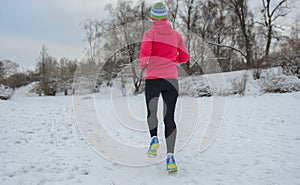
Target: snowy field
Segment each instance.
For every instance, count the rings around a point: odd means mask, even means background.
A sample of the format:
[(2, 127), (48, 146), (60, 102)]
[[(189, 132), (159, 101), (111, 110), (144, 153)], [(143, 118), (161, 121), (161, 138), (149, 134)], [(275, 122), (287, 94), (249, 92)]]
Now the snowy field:
[[(209, 121), (212, 110), (212, 98), (200, 98), (180, 97), (178, 107), (185, 102), (199, 102), (199, 123), (191, 135), (191, 139), (176, 154), (179, 172), (173, 175), (168, 175), (165, 169), (165, 164), (163, 160), (154, 164), (137, 167), (120, 164), (116, 161), (106, 159), (89, 146), (80, 132), (76, 123), (76, 116), (73, 105), (73, 98), (61, 96), (55, 97), (30, 97), (24, 96), (24, 92), (16, 92), (15, 96), (9, 101), (0, 101), (0, 177), (1, 185), (100, 185), (150, 185), (154, 184), (175, 185), (203, 184), (208, 185), (222, 184), (235, 185), (245, 184), (258, 185), (293, 185), (300, 184), (300, 93), (252, 95), (243, 97), (235, 96), (226, 97), (224, 115), (221, 129), (216, 139), (207, 150), (201, 151), (199, 147), (205, 128), (205, 124)], [(78, 100), (87, 101), (93, 100), (97, 111), (105, 110), (109, 113), (102, 115), (107, 132), (121, 142), (144, 147), (144, 158), (149, 140), (148, 132), (138, 132), (122, 126), (116, 118), (116, 112), (110, 110), (111, 100), (109, 96), (103, 95), (77, 96)], [(119, 98), (120, 100), (129, 101), (134, 115), (146, 125), (145, 119), (144, 96), (140, 95), (127, 98)], [(192, 106), (180, 112), (195, 112)], [(162, 131), (160, 129), (160, 142), (164, 142)], [(159, 155), (164, 160), (164, 148)], [(118, 150), (113, 148), (102, 148), (108, 151)], [(194, 121), (195, 117), (190, 117), (190, 122)], [(179, 127), (186, 123), (180, 122)]]

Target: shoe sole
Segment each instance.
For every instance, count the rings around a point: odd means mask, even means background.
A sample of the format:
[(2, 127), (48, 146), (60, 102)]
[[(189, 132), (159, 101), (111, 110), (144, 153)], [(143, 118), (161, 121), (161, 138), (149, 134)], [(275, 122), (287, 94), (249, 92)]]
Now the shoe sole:
[(173, 173), (177, 173), (178, 171), (178, 169), (168, 169), (168, 173), (170, 174)]
[(147, 156), (150, 158), (154, 158), (158, 156), (157, 150), (159, 149), (159, 144), (153, 144), (149, 150), (148, 149)]
[(176, 165), (174, 164), (168, 164), (167, 167), (167, 171), (170, 173), (174, 173), (178, 172), (178, 169)]

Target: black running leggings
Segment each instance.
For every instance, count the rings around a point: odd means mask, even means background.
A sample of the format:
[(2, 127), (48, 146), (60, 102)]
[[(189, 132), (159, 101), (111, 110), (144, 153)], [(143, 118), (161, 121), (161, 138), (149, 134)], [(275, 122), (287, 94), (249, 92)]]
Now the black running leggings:
[(163, 109), (164, 115), (165, 135), (167, 147), (167, 153), (174, 153), (174, 149), (175, 145), (177, 131), (176, 128), (176, 124), (174, 118), (175, 109), (178, 96), (178, 79), (147, 79), (146, 82), (145, 92), (147, 108), (147, 120), (150, 133), (151, 137), (157, 136), (158, 121), (157, 116), (158, 100), (161, 93), (164, 103)]

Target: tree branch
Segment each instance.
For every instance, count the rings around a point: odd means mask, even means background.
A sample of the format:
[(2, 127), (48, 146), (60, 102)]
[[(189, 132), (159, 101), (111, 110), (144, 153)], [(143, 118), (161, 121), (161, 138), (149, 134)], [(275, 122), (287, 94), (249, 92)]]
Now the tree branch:
[(246, 55), (243, 53), (244, 52), (239, 49), (235, 48), (231, 46), (220, 44), (207, 41), (204, 41), (208, 44), (217, 46), (229, 48), (239, 53), (244, 57), (246, 58)]
[(288, 0), (282, 0), (274, 9), (271, 14), (270, 17), (273, 17), (274, 13), (280, 8), (282, 4), (286, 2)]
[(265, 27), (266, 25), (264, 23), (257, 21), (253, 22), (255, 23)]
[(280, 17), (284, 17), (290, 13), (290, 11), (287, 11), (287, 12), (280, 14), (276, 15), (272, 20), (272, 22), (273, 22)]

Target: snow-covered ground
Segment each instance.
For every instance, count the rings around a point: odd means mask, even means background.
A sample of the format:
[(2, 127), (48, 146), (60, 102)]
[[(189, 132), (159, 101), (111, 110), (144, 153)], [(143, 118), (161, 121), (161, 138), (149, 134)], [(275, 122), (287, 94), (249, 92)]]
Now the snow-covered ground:
[[(160, 156), (162, 160), (154, 164), (142, 165), (135, 167), (127, 161), (127, 165), (119, 164), (117, 160), (108, 160), (106, 156), (100, 155), (88, 145), (78, 128), (76, 121), (81, 121), (73, 105), (73, 100), (78, 99), (74, 102), (75, 108), (77, 103), (93, 101), (99, 117), (103, 121), (106, 131), (118, 141), (144, 149), (145, 158), (149, 139), (149, 134), (142, 129), (146, 128), (144, 100), (143, 95), (126, 97), (116, 97), (113, 102), (111, 96), (103, 95), (82, 95), (74, 98), (61, 96), (57, 97), (29, 97), (24, 95), (25, 88), (21, 88), (10, 101), (0, 101), (0, 177), (1, 185), (74, 185), (78, 184), (89, 185), (120, 185), (185, 184), (199, 184), (212, 185), (219, 184), (238, 185), (242, 184), (271, 185), (278, 184), (291, 185), (300, 184), (300, 93), (252, 95), (243, 97), (235, 96), (226, 97), (224, 115), (221, 129), (216, 139), (207, 150), (201, 152), (200, 143), (205, 131), (205, 125), (211, 118), (213, 97), (207, 98), (200, 98), (180, 97), (178, 105), (177, 120), (180, 120), (181, 113), (192, 113), (200, 117), (194, 131), (190, 133), (191, 139), (177, 151), (176, 155), (179, 171), (176, 175), (168, 175), (165, 170), (164, 155), (164, 148), (161, 149)], [(123, 125), (120, 110), (115, 103), (127, 102), (130, 111), (138, 121), (144, 123), (138, 132)], [(196, 112), (193, 106), (182, 106), (186, 102), (198, 102), (201, 108)], [(114, 145), (109, 148), (103, 148), (104, 151), (120, 151)], [(179, 134), (178, 143), (180, 143), (180, 125), (184, 125), (186, 121), (180, 121), (179, 126)], [(160, 142), (164, 142), (162, 129), (160, 129)], [(190, 116), (190, 122), (194, 122), (196, 117)], [(89, 115), (89, 109), (87, 108), (83, 115)], [(137, 159), (141, 156), (133, 156), (133, 160)], [(129, 153), (119, 154), (125, 156)]]

